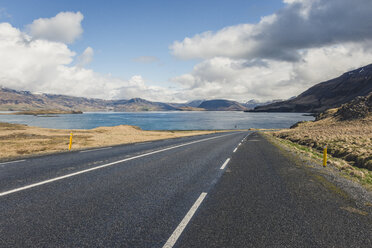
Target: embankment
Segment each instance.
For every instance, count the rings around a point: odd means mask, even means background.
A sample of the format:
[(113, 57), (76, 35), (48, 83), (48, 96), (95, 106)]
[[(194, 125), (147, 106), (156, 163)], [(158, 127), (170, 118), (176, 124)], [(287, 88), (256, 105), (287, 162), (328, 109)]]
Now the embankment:
[(351, 164), (351, 165), (372, 170), (372, 93), (365, 97), (358, 97), (349, 103), (343, 105), (337, 109), (332, 109), (321, 114), (317, 118), (315, 122), (308, 122), (298, 123), (294, 128), (273, 132), (274, 136), (282, 139), (286, 139), (299, 144), (321, 151), (325, 145), (328, 149), (328, 153), (335, 157), (342, 158)]

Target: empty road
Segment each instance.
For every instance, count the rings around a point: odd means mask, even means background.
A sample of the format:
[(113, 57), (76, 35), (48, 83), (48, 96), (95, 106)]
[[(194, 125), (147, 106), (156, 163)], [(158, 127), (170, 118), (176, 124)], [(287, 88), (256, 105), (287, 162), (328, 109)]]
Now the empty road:
[(0, 163), (0, 247), (372, 247), (372, 222), (369, 210), (349, 211), (357, 208), (350, 198), (319, 183), (314, 176), (296, 164), (258, 134), (246, 132), (231, 132), (103, 148), (38, 157), (4, 163)]

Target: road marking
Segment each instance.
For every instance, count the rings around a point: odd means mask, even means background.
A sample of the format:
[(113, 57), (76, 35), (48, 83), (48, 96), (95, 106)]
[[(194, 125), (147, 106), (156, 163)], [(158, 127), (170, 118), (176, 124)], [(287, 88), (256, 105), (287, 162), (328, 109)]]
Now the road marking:
[(240, 143), (237, 145), (240, 146), (242, 144)]
[(203, 192), (199, 197), (191, 208), (181, 222), (174, 231), (170, 237), (164, 245), (163, 248), (172, 248), (175, 244), (185, 228), (190, 221), (194, 214), (201, 204), (205, 197), (206, 197), (207, 193)]
[(147, 141), (149, 142), (143, 142), (135, 143), (132, 145), (141, 145), (150, 143), (154, 143), (151, 141)]
[(236, 147), (233, 151), (234, 154), (237, 150), (237, 149)]
[(80, 151), (80, 153), (91, 152), (92, 151), (96, 151), (110, 149), (113, 147), (106, 147), (104, 148), (100, 148), (88, 150)]
[(2, 165), (14, 163), (23, 162), (27, 160), (18, 160), (16, 161), (12, 161), (0, 163), (0, 165)]
[(226, 166), (230, 160), (230, 158), (228, 158), (221, 167), (220, 169), (223, 170)]
[(11, 190), (3, 192), (0, 193), (0, 197), (3, 196), (20, 191), (22, 191), (31, 188), (49, 183), (56, 181), (74, 176), (92, 171), (107, 167), (124, 162), (151, 155), (154, 154), (170, 150), (189, 145), (205, 141), (219, 138), (235, 134), (233, 132), (232, 134), (228, 134), (215, 137), (208, 138), (195, 141), (178, 145), (166, 148), (135, 156), (106, 164), (87, 169), (73, 173), (58, 177), (43, 181), (25, 186)]

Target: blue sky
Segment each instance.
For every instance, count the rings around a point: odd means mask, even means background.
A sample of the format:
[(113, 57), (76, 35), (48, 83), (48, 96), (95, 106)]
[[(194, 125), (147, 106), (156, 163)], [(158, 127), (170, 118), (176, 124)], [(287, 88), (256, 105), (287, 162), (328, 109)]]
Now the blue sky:
[[(39, 18), (51, 18), (60, 12), (71, 11), (75, 12), (80, 11), (84, 16), (82, 23), (84, 31), (82, 37), (69, 46), (72, 50), (81, 53), (88, 46), (92, 47), (95, 51), (94, 59), (90, 65), (91, 68), (100, 73), (110, 73), (114, 76), (128, 78), (134, 75), (141, 75), (148, 81), (163, 85), (169, 85), (168, 79), (190, 71), (196, 62), (179, 60), (171, 55), (168, 48), (175, 40), (180, 40), (208, 30), (216, 31), (224, 27), (249, 22), (258, 22), (260, 17), (274, 12), (284, 4), (280, 1), (274, 0), (262, 1), (258, 0), (250, 1), (245, 0), (225, 1), (218, 0), (206, 1), (178, 1), (166, 0), (152, 1), (148, 0), (130, 1), (115, 1), (87, 0), (83, 1), (69, 0), (58, 1), (42, 0), (4, 0), (0, 5), (12, 18), (2, 18), (1, 21), (8, 21), (16, 27), (21, 29), (26, 25)], [(134, 62), (133, 59), (141, 56), (155, 56), (160, 60), (152, 64)]]
[(154, 1), (89, 1), (67, 0), (61, 1), (39, 0), (1, 0), (0, 5), (0, 86), (21, 90), (110, 99), (141, 97), (149, 100), (182, 102), (191, 100), (224, 98), (243, 102), (253, 99), (261, 100), (284, 99), (297, 95), (313, 85), (340, 75), (344, 72), (372, 62), (372, 33), (369, 26), (372, 21), (372, 0), (301, 0), (169, 1), (162, 0)]

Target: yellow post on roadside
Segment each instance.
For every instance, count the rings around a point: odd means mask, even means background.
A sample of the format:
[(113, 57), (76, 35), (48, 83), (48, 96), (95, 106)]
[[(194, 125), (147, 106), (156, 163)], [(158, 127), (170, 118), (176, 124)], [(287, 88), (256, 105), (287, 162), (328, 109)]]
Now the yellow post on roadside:
[(70, 151), (72, 147), (72, 140), (73, 134), (71, 131), (70, 136), (69, 149), (68, 147), (69, 151)]
[(325, 144), (323, 152), (323, 166), (326, 167), (327, 165), (327, 147)]

